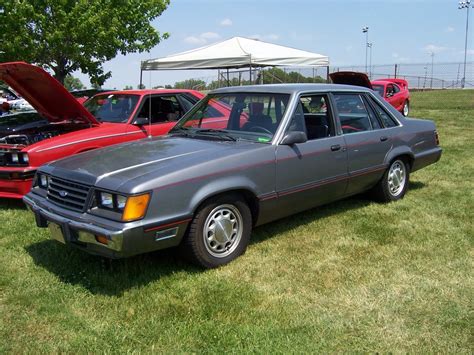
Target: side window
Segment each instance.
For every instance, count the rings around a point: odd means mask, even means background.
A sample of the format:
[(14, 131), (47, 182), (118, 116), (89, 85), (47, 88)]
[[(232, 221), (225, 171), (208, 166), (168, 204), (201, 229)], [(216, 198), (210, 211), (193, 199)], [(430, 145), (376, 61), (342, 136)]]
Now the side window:
[(395, 84), (393, 84), (393, 89), (395, 94), (396, 93), (400, 92), (400, 88)]
[(364, 96), (364, 102), (368, 111), (369, 115), (369, 117), (372, 127), (372, 129), (381, 129), (382, 127), (377, 115), (370, 105), (367, 100), (367, 97)]
[(164, 122), (176, 121), (180, 117), (180, 113), (182, 110), (178, 101), (175, 96), (155, 96), (151, 97), (147, 97), (143, 104), (141, 109), (137, 117), (146, 117), (151, 119), (151, 124), (163, 123)]
[(376, 113), (382, 122), (385, 127), (394, 127), (399, 125), (381, 106), (381, 105), (376, 102), (372, 99), (370, 99), (371, 103), (374, 108)]
[(339, 116), (340, 121), (343, 134), (349, 134), (371, 130), (371, 125), (368, 112), (366, 106), (363, 101), (362, 98), (359, 94), (334, 94), (334, 97)]
[(300, 97), (300, 101), (296, 109), (289, 127), (289, 131), (302, 131), (306, 133), (309, 140), (324, 138), (331, 136), (334, 132), (328, 110), (328, 101), (326, 95), (317, 94), (319, 95), (305, 95)]
[(180, 94), (179, 99), (184, 110), (184, 112), (183, 113), (188, 111), (196, 104), (197, 100), (194, 100), (190, 97), (186, 95), (181, 95)]

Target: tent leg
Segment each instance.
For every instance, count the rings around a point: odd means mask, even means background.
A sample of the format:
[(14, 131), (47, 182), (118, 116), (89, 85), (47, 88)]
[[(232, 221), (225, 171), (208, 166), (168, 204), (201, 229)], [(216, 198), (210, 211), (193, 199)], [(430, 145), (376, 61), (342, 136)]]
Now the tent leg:
[(327, 68), (327, 78), (326, 82), (329, 83), (330, 81), (330, 76), (329, 78), (330, 70), (329, 66), (325, 67)]
[(227, 67), (227, 86), (232, 86), (230, 85), (229, 76), (229, 70)]
[(143, 86), (143, 80), (142, 82), (143, 76), (143, 71), (141, 68), (140, 73), (140, 81), (139, 88), (140, 90)]

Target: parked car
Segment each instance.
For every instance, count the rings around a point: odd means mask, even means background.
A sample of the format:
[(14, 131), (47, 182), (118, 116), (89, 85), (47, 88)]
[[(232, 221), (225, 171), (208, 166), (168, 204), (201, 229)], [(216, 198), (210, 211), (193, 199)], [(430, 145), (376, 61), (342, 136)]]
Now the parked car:
[[(377, 199), (388, 202), (401, 199), (407, 192), (410, 174), (439, 160), (441, 155), (435, 124), (431, 121), (404, 118), (372, 91), (361, 87), (338, 85), (293, 84), (289, 85), (265, 85), (219, 89), (210, 93), (183, 117), (167, 136), (123, 144), (88, 152), (44, 165), (38, 169), (33, 189), (24, 197), (24, 201), (34, 213), (38, 227), (49, 227), (53, 238), (91, 253), (112, 258), (120, 258), (179, 245), (190, 260), (206, 268), (216, 267), (227, 263), (243, 253), (248, 245), (253, 227), (326, 203), (370, 190)], [(222, 129), (222, 120), (215, 122), (214, 106), (218, 102), (227, 106), (226, 126)]]
[(403, 79), (391, 78), (378, 79), (371, 82), (365, 73), (351, 72), (343, 71), (345, 72), (339, 72), (331, 73), (330, 77), (333, 83), (340, 84), (357, 85), (369, 88), (374, 90), (397, 110), (407, 118), (409, 114), (410, 102), (410, 95), (407, 81)]
[(0, 79), (7, 83), (32, 104), (41, 116), (48, 120), (48, 124), (42, 123), (30, 131), (14, 132), (1, 138), (0, 147), (0, 198), (21, 198), (30, 190), (33, 177), (37, 168), (44, 163), (89, 150), (132, 140), (165, 134), (187, 110), (205, 95), (193, 90), (136, 90), (116, 91), (99, 94), (88, 100), (85, 106), (81, 105), (64, 87), (41, 68), (21, 62), (0, 64)]

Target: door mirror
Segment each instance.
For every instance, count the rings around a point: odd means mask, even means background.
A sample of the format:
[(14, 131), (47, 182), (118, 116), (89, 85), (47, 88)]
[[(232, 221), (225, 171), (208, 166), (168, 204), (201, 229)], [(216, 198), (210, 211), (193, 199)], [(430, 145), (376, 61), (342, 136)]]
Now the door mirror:
[(133, 123), (135, 125), (140, 126), (145, 125), (149, 123), (149, 119), (146, 117), (138, 117), (138, 119), (137, 117)]
[(300, 143), (305, 143), (308, 139), (306, 133), (301, 131), (292, 131), (287, 133), (284, 137), (281, 142), (281, 145), (292, 145)]

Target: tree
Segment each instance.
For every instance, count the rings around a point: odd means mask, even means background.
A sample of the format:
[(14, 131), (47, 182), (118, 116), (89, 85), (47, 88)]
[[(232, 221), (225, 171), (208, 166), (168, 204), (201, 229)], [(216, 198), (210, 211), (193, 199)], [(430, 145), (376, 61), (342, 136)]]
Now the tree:
[(197, 90), (202, 89), (206, 87), (206, 83), (202, 80), (198, 79), (188, 79), (180, 82), (176, 82), (174, 86), (177, 89), (193, 89)]
[(81, 90), (86, 88), (79, 79), (72, 76), (72, 75), (68, 75), (65, 77), (64, 84), (65, 88), (70, 91), (75, 90)]
[(151, 21), (160, 16), (169, 4), (169, 0), (32, 0), (25, 1), (17, 0), (0, 0), (0, 41), (1, 45), (0, 62), (21, 60), (37, 64), (53, 71), (56, 78), (63, 84), (67, 75), (77, 70), (89, 75), (92, 83), (100, 85), (111, 76), (111, 72), (104, 72), (103, 63), (120, 54), (148, 51), (164, 39), (168, 38), (168, 33), (161, 34), (151, 25)]
[(124, 90), (131, 90), (134, 88), (130, 85), (126, 85), (123, 89)]
[(142, 90), (147, 88), (146, 87), (144, 84), (138, 84), (137, 86), (137, 90), (138, 89)]

